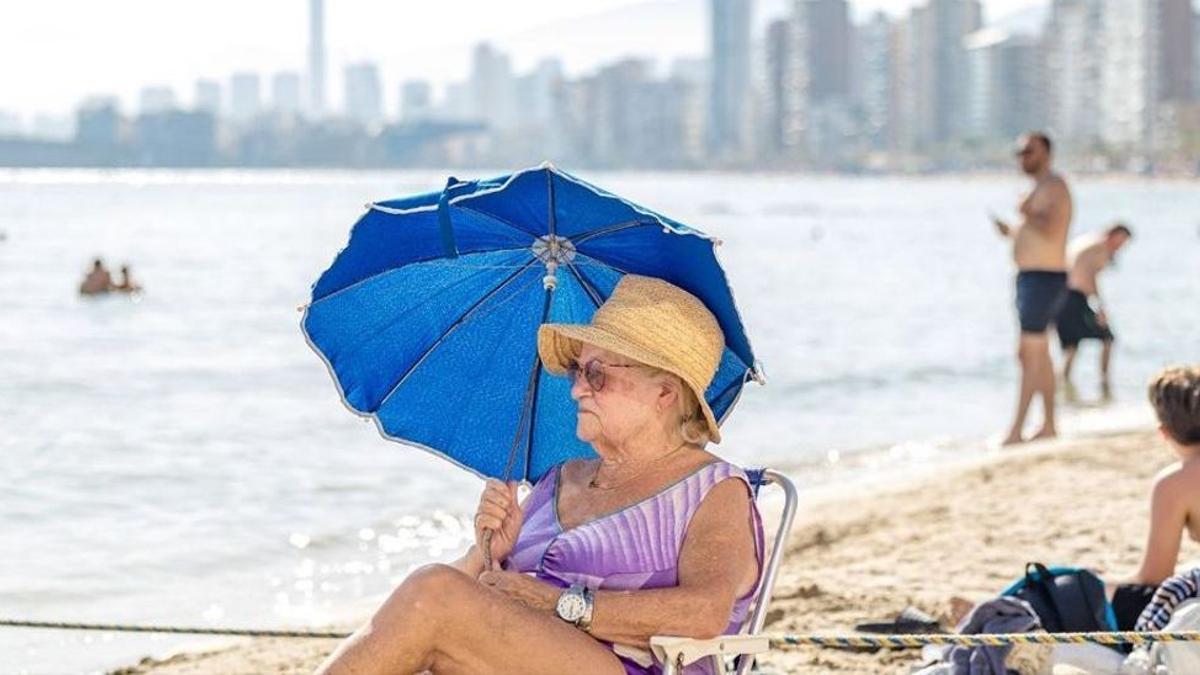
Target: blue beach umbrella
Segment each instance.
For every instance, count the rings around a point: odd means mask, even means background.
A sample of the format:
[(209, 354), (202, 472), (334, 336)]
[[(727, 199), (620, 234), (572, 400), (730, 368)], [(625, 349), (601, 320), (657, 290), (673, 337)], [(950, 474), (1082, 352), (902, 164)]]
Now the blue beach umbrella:
[(586, 323), (624, 274), (661, 277), (699, 297), (718, 318), (726, 339), (725, 355), (705, 396), (719, 421), (729, 414), (747, 380), (763, 381), (724, 274), (714, 254), (716, 239), (598, 188), (545, 163), (539, 167), (488, 180), (450, 181), (442, 191), (371, 204), (351, 231), (349, 242), (315, 284), (301, 324), (310, 345), (324, 359), (346, 405), (357, 414), (372, 417), (384, 437), (433, 452), (481, 476), (533, 482), (557, 462), (594, 455), (575, 435), (575, 410), (567, 379), (543, 373), (536, 349), (537, 328), (544, 322)]

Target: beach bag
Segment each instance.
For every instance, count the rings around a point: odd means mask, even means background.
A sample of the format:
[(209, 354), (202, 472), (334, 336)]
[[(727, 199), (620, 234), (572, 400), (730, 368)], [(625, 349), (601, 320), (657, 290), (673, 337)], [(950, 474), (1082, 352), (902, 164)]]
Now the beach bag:
[(1028, 563), (1023, 577), (1018, 579), (1003, 591), (1001, 595), (1014, 596), (1029, 603), (1037, 614), (1044, 629), (1050, 632), (1109, 632), (1118, 630), (1114, 612), (1107, 598), (1103, 581), (1089, 570), (1071, 567), (1047, 567), (1040, 563)]

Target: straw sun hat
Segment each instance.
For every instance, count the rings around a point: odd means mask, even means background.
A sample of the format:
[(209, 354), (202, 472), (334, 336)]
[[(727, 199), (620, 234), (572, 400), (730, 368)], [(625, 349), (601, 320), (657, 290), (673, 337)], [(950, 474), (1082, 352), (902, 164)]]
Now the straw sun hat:
[(590, 324), (544, 324), (538, 330), (538, 351), (545, 368), (553, 374), (563, 375), (579, 356), (582, 343), (590, 344), (652, 367), (677, 375), (695, 394), (707, 423), (709, 437), (715, 444), (721, 440), (718, 425), (704, 395), (720, 363), (724, 348), (724, 336), (715, 317), (697, 297), (663, 280), (637, 275), (626, 275), (618, 282), (611, 295), (596, 311)]

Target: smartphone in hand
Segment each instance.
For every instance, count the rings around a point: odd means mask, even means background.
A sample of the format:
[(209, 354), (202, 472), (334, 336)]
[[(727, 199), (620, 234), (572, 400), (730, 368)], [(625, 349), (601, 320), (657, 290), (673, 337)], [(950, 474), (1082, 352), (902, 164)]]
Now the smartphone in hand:
[(1011, 227), (1006, 223), (994, 212), (989, 210), (987, 215), (1002, 236), (1007, 237), (1011, 234)]

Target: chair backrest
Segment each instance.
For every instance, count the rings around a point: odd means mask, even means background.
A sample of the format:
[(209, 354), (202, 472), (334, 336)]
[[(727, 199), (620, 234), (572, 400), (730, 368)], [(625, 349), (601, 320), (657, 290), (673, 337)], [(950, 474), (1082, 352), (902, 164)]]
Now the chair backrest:
[[(784, 494), (784, 504), (770, 548), (765, 555), (762, 579), (753, 602), (753, 608), (741, 633), (758, 634), (763, 629), (773, 590), (786, 549), (787, 543), (798, 504), (798, 494), (792, 481), (781, 473), (770, 469), (748, 469), (746, 473), (753, 487), (756, 500), (762, 486), (772, 484), (781, 488)], [(753, 663), (753, 658), (742, 657), (736, 667), (738, 675), (749, 673)], [(723, 672), (724, 664), (718, 662), (716, 672)]]

